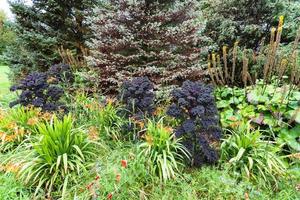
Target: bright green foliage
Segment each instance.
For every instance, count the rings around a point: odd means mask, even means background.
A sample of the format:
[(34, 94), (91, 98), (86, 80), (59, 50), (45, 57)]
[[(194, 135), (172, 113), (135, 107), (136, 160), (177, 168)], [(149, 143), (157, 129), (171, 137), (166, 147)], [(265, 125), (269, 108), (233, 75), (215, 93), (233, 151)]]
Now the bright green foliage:
[(22, 167), (18, 173), (20, 179), (25, 182), (35, 187), (36, 195), (41, 187), (50, 196), (52, 191), (62, 192), (62, 197), (66, 191), (68, 184), (78, 181), (75, 174), (79, 175), (83, 172), (86, 171), (90, 164), (91, 159), (95, 156), (96, 152), (95, 144), (89, 141), (85, 135), (78, 129), (74, 129), (72, 126), (72, 119), (71, 115), (69, 115), (60, 120), (55, 117), (51, 123), (43, 123), (38, 126), (38, 130), (40, 137), (36, 141), (32, 141), (30, 148), (33, 148), (28, 155), (23, 155), (25, 158), (20, 158)]
[(12, 174), (0, 174), (0, 199), (3, 200), (27, 200), (31, 199), (30, 196), (30, 191), (25, 188), (26, 187), (22, 185), (17, 181), (15, 179), (16, 177)]
[(7, 66), (1, 66), (0, 64), (0, 106), (3, 107), (8, 107), (9, 102), (11, 99), (9, 98), (12, 98), (13, 94), (11, 94), (9, 90), (10, 84), (8, 77), (9, 69), (9, 67)]
[(10, 21), (9, 22), (5, 14), (1, 9), (0, 11), (0, 65), (2, 61), (3, 63), (2, 56), (3, 52), (5, 51), (6, 47), (14, 42), (15, 38), (16, 37), (11, 25), (12, 25)]
[(44, 118), (39, 118), (40, 114), (40, 110), (31, 108), (18, 107), (14, 109), (0, 110), (0, 152), (4, 152), (16, 148), (20, 144), (30, 135), (35, 131), (36, 125), (39, 121), (44, 121)]
[(107, 139), (111, 140), (118, 141), (122, 139), (128, 139), (129, 132), (123, 134), (122, 129), (125, 123), (129, 123), (127, 119), (123, 118), (119, 113), (121, 108), (116, 104), (114, 103), (112, 99), (106, 99), (101, 98), (96, 100), (88, 97), (86, 94), (79, 93), (71, 104), (72, 106), (71, 108), (76, 115), (77, 120), (76, 123), (89, 127), (89, 135), (95, 139)]
[(283, 176), (286, 172), (286, 167), (283, 161), (278, 154), (280, 148), (276, 146), (269, 141), (265, 141), (263, 137), (261, 132), (258, 130), (253, 131), (251, 128), (250, 123), (245, 124), (241, 124), (238, 130), (236, 130), (226, 139), (224, 141), (221, 146), (222, 151), (221, 156), (221, 160), (226, 163), (227, 163), (229, 167), (233, 174), (237, 173), (241, 175), (241, 177), (258, 182), (260, 178), (263, 179), (267, 186), (273, 186), (277, 187), (278, 179)]
[(227, 128), (239, 126), (240, 122), (252, 120), (252, 124), (256, 127), (260, 127), (263, 129), (269, 130), (277, 135), (285, 128), (289, 129), (290, 125), (294, 123), (299, 124), (299, 119), (300, 115), (298, 102), (300, 101), (300, 92), (291, 88), (290, 86), (286, 86), (278, 87), (274, 84), (265, 86), (259, 83), (256, 86), (243, 89), (224, 87), (216, 90), (217, 106), (221, 112), (221, 120), (223, 127)]
[(182, 166), (185, 159), (189, 159), (190, 155), (187, 149), (181, 144), (179, 139), (176, 139), (172, 133), (172, 130), (168, 127), (164, 127), (163, 120), (162, 118), (157, 124), (155, 121), (148, 120), (145, 137), (145, 142), (139, 145), (140, 151), (139, 156), (146, 158), (146, 166), (149, 170), (151, 174), (159, 176), (161, 181), (165, 182), (169, 179), (175, 178), (179, 175), (180, 169), (179, 167)]
[(300, 152), (300, 140), (299, 142), (300, 136), (300, 125), (296, 125), (294, 128), (290, 129), (288, 129), (286, 128), (281, 131), (278, 137), (278, 141), (284, 144), (286, 144), (291, 148), (290, 151)]

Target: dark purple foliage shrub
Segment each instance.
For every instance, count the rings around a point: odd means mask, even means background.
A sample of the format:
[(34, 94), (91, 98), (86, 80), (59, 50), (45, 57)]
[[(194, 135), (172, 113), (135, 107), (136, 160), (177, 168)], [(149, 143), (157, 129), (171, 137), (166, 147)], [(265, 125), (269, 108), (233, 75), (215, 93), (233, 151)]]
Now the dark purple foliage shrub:
[(21, 79), (20, 83), (11, 87), (11, 91), (16, 91), (20, 89), (21, 93), (18, 98), (18, 99), (10, 103), (10, 107), (12, 107), (19, 104), (23, 106), (32, 106), (40, 108), (44, 111), (54, 111), (60, 109), (66, 110), (66, 107), (59, 101), (63, 95), (64, 91), (58, 84), (62, 82), (66, 82), (71, 83), (74, 79), (73, 73), (68, 65), (58, 64), (60, 65), (55, 65), (50, 68), (47, 72), (35, 72), (30, 74), (22, 80)]
[(63, 82), (67, 84), (72, 84), (74, 81), (74, 75), (69, 65), (65, 64), (58, 64), (51, 66), (48, 71), (48, 77), (52, 78), (53, 83), (56, 83)]
[(147, 116), (152, 114), (154, 110), (154, 98), (155, 96), (153, 91), (154, 87), (153, 83), (147, 78), (149, 77), (136, 77), (129, 81), (129, 80), (124, 82), (121, 87), (121, 91), (119, 97), (120, 101), (124, 104), (126, 105), (126, 110), (129, 111), (130, 115), (139, 119), (139, 118), (143, 118), (143, 116)]
[(220, 140), (222, 131), (219, 125), (219, 121), (218, 112), (215, 104), (215, 100), (213, 94), (213, 88), (200, 82), (185, 81), (181, 88), (173, 90), (171, 94), (173, 103), (167, 110), (167, 114), (180, 120), (181, 124), (176, 128), (175, 133), (176, 137), (183, 138), (183, 144), (185, 145), (192, 155), (192, 165), (196, 166), (200, 166), (205, 163), (215, 163), (218, 159), (218, 154), (215, 148), (211, 145), (212, 143)]

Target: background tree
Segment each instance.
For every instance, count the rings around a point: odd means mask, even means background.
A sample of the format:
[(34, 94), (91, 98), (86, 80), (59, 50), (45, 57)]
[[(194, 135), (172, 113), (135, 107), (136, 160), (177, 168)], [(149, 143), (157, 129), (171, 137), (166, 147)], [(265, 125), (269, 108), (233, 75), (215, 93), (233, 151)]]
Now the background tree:
[(263, 40), (264, 41), (268, 36), (272, 25), (276, 25), (278, 17), (283, 10), (283, 6), (282, 1), (274, 0), (205, 0), (200, 3), (206, 20), (207, 20), (206, 26), (204, 34), (211, 38), (217, 46), (217, 48), (227, 45), (232, 47), (235, 41), (239, 40), (240, 47), (241, 46), (252, 49), (257, 48)]
[(3, 62), (4, 62), (2, 57), (3, 53), (8, 45), (12, 44), (13, 43), (15, 39), (15, 35), (12, 29), (12, 23), (8, 20), (6, 15), (4, 11), (0, 10), (0, 63)]
[(98, 71), (100, 76), (99, 81), (103, 91), (115, 91), (118, 85), (125, 79), (135, 76), (147, 76), (157, 85), (167, 85), (180, 83), (187, 78), (193, 79), (193, 77), (199, 79), (200, 73), (198, 68), (200, 39), (197, 34), (200, 27), (200, 23), (194, 23), (197, 16), (197, 7), (194, 1), (152, 1), (109, 0), (104, 7), (95, 9), (95, 17), (90, 17), (91, 27), (95, 36), (89, 43), (92, 55), (89, 59), (90, 63)]
[(15, 15), (16, 21), (16, 32), (18, 36), (16, 45), (10, 48), (7, 54), (7, 57), (15, 74), (26, 73), (37, 70), (44, 71), (48, 69), (50, 65), (57, 63), (61, 61), (57, 49), (61, 47), (68, 49), (74, 50), (76, 54), (82, 54), (81, 50), (85, 47), (84, 43), (90, 36), (90, 31), (84, 18), (91, 13), (93, 7), (97, 1), (89, 0), (54, 0), (50, 1), (46, 0), (33, 0), (32, 5), (28, 5), (19, 0), (10, 1), (12, 11)]

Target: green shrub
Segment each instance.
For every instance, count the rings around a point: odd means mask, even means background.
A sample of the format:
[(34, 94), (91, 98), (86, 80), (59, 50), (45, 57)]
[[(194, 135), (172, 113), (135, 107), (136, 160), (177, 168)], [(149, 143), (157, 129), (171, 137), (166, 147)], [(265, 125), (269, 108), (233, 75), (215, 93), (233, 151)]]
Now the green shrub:
[(263, 130), (271, 130), (262, 134), (266, 135), (268, 133), (274, 133), (276, 137), (281, 133), (300, 123), (300, 115), (298, 103), (300, 100), (300, 92), (292, 89), (288, 86), (277, 87), (275, 84), (271, 84), (264, 87), (263, 83), (259, 82), (255, 86), (244, 89), (226, 87), (222, 87), (217, 90), (216, 91), (217, 106), (220, 112), (221, 118), (222, 126), (226, 128), (233, 128), (239, 126), (240, 123), (251, 120), (251, 124), (255, 127), (259, 127)]
[(9, 159), (19, 160), (21, 167), (18, 173), (18, 177), (25, 183), (35, 187), (35, 196), (42, 187), (48, 196), (52, 196), (52, 192), (62, 192), (62, 196), (70, 182), (78, 182), (76, 176), (87, 170), (91, 165), (91, 159), (94, 158), (96, 151), (94, 143), (90, 142), (80, 129), (74, 129), (72, 125), (72, 119), (71, 115), (69, 115), (60, 120), (56, 117), (49, 123), (45, 123), (39, 124), (37, 129), (40, 135), (40, 137), (33, 139), (29, 147), (28, 151), (24, 151), (19, 155), (14, 155)]
[(31, 196), (30, 192), (26, 187), (22, 185), (15, 179), (16, 177), (12, 174), (0, 174), (0, 199), (5, 200), (29, 200)]
[[(20, 144), (30, 135), (35, 132), (35, 129), (38, 122), (43, 121), (50, 120), (45, 118), (45, 113), (41, 113), (39, 109), (31, 108), (19, 107), (14, 109), (0, 110), (0, 152), (5, 152), (12, 149), (16, 147)], [(48, 112), (49, 117), (52, 115)]]
[(184, 160), (190, 158), (190, 155), (187, 149), (181, 144), (179, 139), (176, 139), (174, 135), (172, 134), (172, 130), (168, 127), (164, 127), (163, 118), (157, 122), (149, 120), (147, 124), (145, 136), (144, 135), (145, 141), (139, 145), (140, 150), (139, 157), (145, 157), (147, 161), (145, 163), (151, 175), (158, 175), (161, 181), (165, 183), (169, 179), (177, 177), (181, 166), (184, 166)]
[(245, 124), (241, 124), (239, 129), (232, 132), (232, 135), (225, 139), (221, 146), (222, 151), (221, 156), (221, 160), (228, 165), (230, 169), (233, 174), (237, 173), (243, 178), (257, 182), (261, 179), (265, 180), (266, 186), (270, 186), (274, 183), (277, 188), (278, 179), (286, 174), (286, 166), (282, 159), (278, 154), (281, 149), (272, 142), (264, 140), (262, 133), (258, 130), (251, 130), (250, 122)]

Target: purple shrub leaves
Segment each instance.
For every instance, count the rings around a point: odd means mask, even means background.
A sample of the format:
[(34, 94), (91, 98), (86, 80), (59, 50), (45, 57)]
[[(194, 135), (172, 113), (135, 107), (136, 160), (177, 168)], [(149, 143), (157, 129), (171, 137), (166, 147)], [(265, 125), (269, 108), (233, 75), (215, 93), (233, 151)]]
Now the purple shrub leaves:
[(70, 66), (66, 64), (57, 64), (50, 67), (47, 73), (48, 73), (48, 77), (54, 78), (52, 79), (53, 83), (57, 83), (62, 82), (69, 84), (70, 84), (74, 82), (74, 75), (72, 71), (71, 70)]
[(71, 83), (74, 78), (69, 66), (68, 65), (58, 64), (60, 65), (55, 65), (50, 68), (47, 72), (35, 72), (30, 74), (19, 82), (19, 84), (15, 85), (10, 88), (11, 91), (15, 91), (20, 90), (21, 92), (17, 100), (10, 103), (10, 107), (12, 107), (19, 104), (23, 106), (32, 106), (40, 108), (44, 111), (54, 111), (60, 109), (65, 109), (65, 106), (59, 101), (63, 95), (64, 91), (58, 84), (64, 81)]
[(121, 87), (121, 91), (119, 97), (120, 101), (124, 104), (126, 105), (126, 110), (128, 110), (133, 117), (139, 118), (143, 118), (143, 116), (151, 115), (153, 113), (154, 109), (154, 98), (155, 96), (153, 91), (154, 87), (153, 83), (147, 78), (149, 77), (136, 77), (129, 81), (129, 80), (124, 82)]
[(217, 110), (213, 94), (213, 88), (200, 82), (185, 81), (181, 88), (173, 90), (171, 94), (173, 103), (167, 110), (167, 114), (177, 119), (181, 120), (181, 124), (176, 128), (175, 133), (176, 137), (183, 138), (183, 143), (193, 156), (192, 165), (196, 166), (200, 166), (205, 163), (215, 163), (218, 159), (218, 154), (214, 147), (211, 144), (216, 141), (220, 140), (222, 133), (219, 123), (218, 111)]

